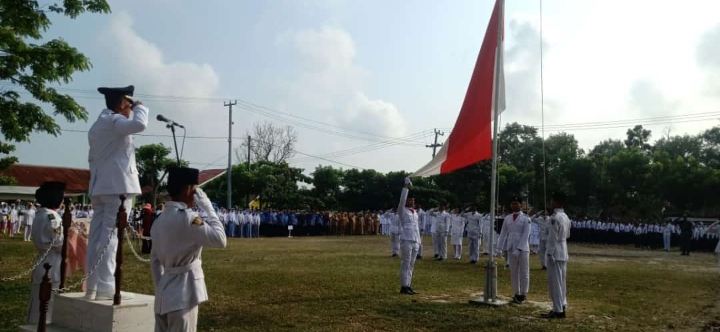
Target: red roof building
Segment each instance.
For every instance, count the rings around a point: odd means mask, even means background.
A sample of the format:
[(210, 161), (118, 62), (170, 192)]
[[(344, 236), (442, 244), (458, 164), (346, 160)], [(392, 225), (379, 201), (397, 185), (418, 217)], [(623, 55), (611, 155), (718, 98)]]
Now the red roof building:
[(226, 174), (227, 169), (211, 169), (207, 170), (204, 170), (200, 171), (199, 176), (199, 186), (202, 186), (207, 183), (225, 174)]
[(90, 169), (85, 169), (45, 166), (18, 164), (14, 164), (7, 170), (0, 172), (2, 174), (6, 176), (15, 178), (19, 187), (39, 187), (43, 182), (50, 181), (60, 181), (66, 183), (66, 193), (82, 193), (88, 191), (90, 178)]

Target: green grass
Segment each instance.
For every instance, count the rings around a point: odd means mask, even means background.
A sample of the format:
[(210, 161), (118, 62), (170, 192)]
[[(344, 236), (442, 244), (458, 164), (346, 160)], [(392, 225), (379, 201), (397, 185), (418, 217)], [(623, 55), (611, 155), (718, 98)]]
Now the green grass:
[[(560, 321), (550, 321), (537, 318), (549, 301), (545, 273), (540, 270), (537, 256), (531, 256), (531, 285), (528, 299), (541, 304), (492, 309), (468, 305), (467, 301), (480, 293), (484, 284), (484, 266), (468, 264), (467, 247), (462, 261), (437, 262), (429, 258), (416, 262), (413, 288), (421, 294), (414, 296), (399, 295), (398, 273), (400, 260), (389, 256), (389, 238), (382, 236), (350, 237), (231, 239), (226, 250), (207, 249), (203, 250), (203, 264), (210, 300), (200, 306), (199, 330), (204, 331), (562, 331), (710, 331), (720, 323), (720, 278), (715, 255), (695, 254), (684, 258), (677, 253), (640, 251), (630, 248), (572, 245), (568, 272), (568, 318)], [(14, 331), (25, 319), (29, 283), (27, 279), (0, 283), (0, 331)], [(32, 246), (17, 239), (0, 239), (0, 277), (11, 276), (30, 266), (34, 251)], [(126, 252), (125, 284), (128, 291), (152, 294), (152, 282), (149, 267)], [(500, 266), (498, 273), (498, 290), (501, 295), (510, 295), (509, 271)]]

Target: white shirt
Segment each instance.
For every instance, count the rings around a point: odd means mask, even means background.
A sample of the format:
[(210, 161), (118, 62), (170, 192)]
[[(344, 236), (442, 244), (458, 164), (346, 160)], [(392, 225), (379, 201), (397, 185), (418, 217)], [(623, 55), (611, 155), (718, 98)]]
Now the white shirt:
[(407, 241), (419, 243), (421, 240), (419, 230), (419, 217), (417, 213), (414, 209), (405, 207), (409, 190), (408, 188), (402, 188), (401, 195), (397, 210), (399, 225), (401, 229), (400, 238), (403, 241)]
[(550, 220), (549, 234), (546, 246), (546, 254), (550, 256), (557, 261), (568, 261), (569, 257), (568, 253), (566, 240), (570, 235), (570, 229), (571, 225), (569, 219), (563, 209), (555, 209), (555, 213)]
[(88, 133), (88, 138), (90, 147), (88, 160), (91, 173), (89, 188), (89, 196), (105, 195), (136, 194), (141, 193), (135, 156), (135, 148), (132, 135), (144, 131), (148, 123), (148, 108), (141, 104), (133, 108), (131, 118), (129, 119), (108, 109), (103, 110), (91, 127)]
[[(529, 252), (529, 238), (531, 229), (530, 222), (530, 218), (522, 212), (510, 214), (505, 217), (498, 242), (498, 248), (502, 250), (511, 252), (520, 251)], [(517, 214), (516, 218), (512, 217)]]
[(191, 308), (208, 299), (203, 270), (201, 266), (201, 254), (203, 246), (222, 248), (226, 246), (227, 241), (224, 229), (222, 224), (214, 211), (209, 212), (207, 221), (202, 222), (197, 213), (188, 208), (184, 203), (168, 201), (164, 212), (154, 221), (151, 233), (153, 244), (151, 255), (151, 268), (155, 290), (154, 310), (156, 314), (163, 314), (174, 311)]

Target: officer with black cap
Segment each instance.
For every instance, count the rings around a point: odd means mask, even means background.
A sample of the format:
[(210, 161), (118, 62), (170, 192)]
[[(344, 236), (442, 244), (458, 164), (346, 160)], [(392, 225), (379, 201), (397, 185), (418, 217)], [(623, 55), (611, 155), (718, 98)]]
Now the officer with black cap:
[[(105, 96), (106, 109), (102, 111), (88, 132), (89, 146), (89, 166), (91, 174), (89, 189), (89, 194), (94, 210), (94, 214), (91, 223), (86, 260), (88, 266), (94, 266), (101, 259), (93, 274), (88, 277), (86, 298), (92, 300), (111, 300), (115, 292), (115, 280), (114, 275), (116, 263), (117, 237), (110, 234), (115, 232), (116, 216), (120, 203), (119, 195), (126, 195), (125, 209), (130, 212), (133, 196), (141, 194), (132, 135), (144, 131), (147, 127), (149, 110), (138, 101), (133, 101), (134, 86), (129, 86), (122, 88), (98, 88), (99, 92)], [(129, 294), (122, 293), (123, 298), (130, 298)], [(102, 250), (107, 243), (107, 249), (103, 256)]]
[[(156, 320), (155, 331), (196, 331), (198, 309), (198, 305), (208, 299), (201, 262), (201, 253), (203, 246), (224, 248), (227, 242), (224, 228), (206, 194), (197, 186), (199, 171), (191, 168), (171, 167), (168, 174), (168, 192), (172, 200), (166, 202), (164, 211), (155, 221), (151, 230), (153, 242), (151, 254), (151, 268), (155, 290), (155, 302), (154, 307)], [(208, 214), (206, 222), (190, 208), (195, 204)]]
[(511, 282), (514, 293), (513, 302), (517, 304), (521, 304), (525, 301), (529, 288), (529, 280), (530, 276), (529, 265), (529, 238), (531, 230), (531, 221), (529, 217), (521, 211), (523, 201), (521, 196), (517, 195), (511, 199), (511, 207), (512, 213), (506, 216), (503, 222), (498, 242), (498, 248), (503, 251), (507, 255), (510, 267)]
[[(32, 241), (38, 252), (35, 260), (40, 259), (44, 253), (48, 252), (43, 261), (38, 264), (33, 271), (29, 303), (28, 324), (36, 325), (39, 321), (39, 309), (40, 303), (39, 299), (40, 285), (45, 272), (43, 265), (48, 262), (51, 266), (49, 274), (53, 289), (59, 287), (61, 276), (60, 270), (63, 239), (62, 219), (57, 211), (61, 204), (64, 196), (65, 183), (59, 182), (45, 182), (36, 190), (35, 197), (42, 207), (36, 212), (32, 229)], [(46, 323), (51, 323), (52, 317), (53, 295), (51, 297), (46, 318)]]

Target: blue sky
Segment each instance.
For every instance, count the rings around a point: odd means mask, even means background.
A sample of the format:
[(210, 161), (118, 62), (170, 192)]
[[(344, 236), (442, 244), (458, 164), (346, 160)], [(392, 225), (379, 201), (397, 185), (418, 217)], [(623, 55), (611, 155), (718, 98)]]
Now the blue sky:
[[(279, 125), (294, 124), (299, 134), (298, 155), (291, 160), (294, 165), (312, 170), (318, 164), (413, 171), (429, 160), (432, 128), (451, 128), (457, 116), (494, 2), (489, 0), (417, 1), (360, 1), (338, 0), (298, 1), (241, 1), (128, 0), (111, 2), (112, 15), (84, 15), (75, 20), (57, 19), (46, 37), (62, 37), (90, 57), (94, 67), (90, 72), (76, 74), (74, 82), (64, 87), (90, 111), (88, 123), (60, 123), (64, 129), (87, 130), (103, 106), (96, 87), (135, 84), (137, 93), (161, 96), (144, 100), (153, 118), (160, 113), (188, 126), (188, 136), (227, 136), (227, 110), (221, 100), (231, 98), (270, 108), (251, 111), (238, 107), (234, 112), (233, 136), (240, 137), (257, 121), (270, 121)], [(683, 6), (674, 1), (577, 1), (545, 0), (543, 4), (545, 99), (545, 119), (548, 135), (563, 129), (575, 135), (586, 150), (604, 138), (622, 138), (632, 119), (644, 119), (658, 138), (665, 129), (673, 134), (694, 133), (720, 123), (713, 114), (696, 118), (690, 114), (716, 111), (720, 95), (720, 20), (718, 1), (691, 1)], [(539, 3), (535, 1), (508, 1), (506, 7), (506, 84), (508, 108), (501, 122), (516, 121), (530, 125), (540, 125)], [(56, 139), (42, 134), (33, 135), (31, 143), (19, 143), (17, 154), (21, 163), (87, 168), (87, 135), (81, 132), (66, 132)], [(221, 168), (226, 162), (227, 140), (217, 139), (187, 139), (184, 155), (196, 168)], [(136, 145), (158, 142), (173, 145), (168, 137), (137, 137)], [(147, 134), (170, 134), (162, 125), (152, 119)], [(362, 148), (379, 142), (399, 143), (379, 149)], [(197, 97), (192, 101), (177, 101), (166, 96)], [(586, 123), (620, 121), (600, 128)]]

